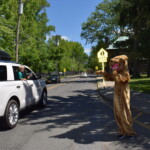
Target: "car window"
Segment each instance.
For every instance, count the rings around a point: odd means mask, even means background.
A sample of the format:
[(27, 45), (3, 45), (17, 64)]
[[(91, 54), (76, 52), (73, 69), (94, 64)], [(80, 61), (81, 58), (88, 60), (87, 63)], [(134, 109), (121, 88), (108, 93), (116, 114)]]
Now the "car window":
[(6, 66), (0, 66), (0, 81), (6, 81), (7, 79), (7, 70)]
[(56, 75), (51, 75), (51, 77), (59, 77)]
[(56, 75), (52, 75), (51, 77), (58, 77)]
[[(13, 66), (14, 79), (15, 80), (20, 80), (18, 73), (19, 72), (20, 72), (19, 66)], [(26, 77), (26, 76), (23, 72), (24, 77)]]
[(27, 68), (25, 68), (25, 75), (26, 77), (32, 74), (32, 76), (27, 80), (37, 80), (37, 78), (32, 72), (32, 71)]
[(19, 80), (18, 73), (19, 71), (19, 67), (17, 66), (13, 66), (14, 79), (15, 80)]
[[(37, 79), (35, 75), (27, 68), (25, 68), (24, 74), (23, 72), (25, 79), (28, 75), (32, 74), (32, 78), (31, 76), (28, 80), (36, 80)], [(18, 66), (13, 66), (14, 78), (14, 80), (20, 80), (18, 76), (19, 68)]]

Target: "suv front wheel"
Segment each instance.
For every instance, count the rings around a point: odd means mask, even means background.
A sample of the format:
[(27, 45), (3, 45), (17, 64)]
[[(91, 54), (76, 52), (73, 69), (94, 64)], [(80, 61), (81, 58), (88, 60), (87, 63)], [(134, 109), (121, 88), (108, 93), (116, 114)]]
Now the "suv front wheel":
[(47, 105), (47, 94), (46, 90), (44, 90), (41, 97), (40, 104), (41, 107), (46, 107)]
[(19, 108), (18, 103), (14, 100), (10, 100), (8, 103), (5, 113), (4, 120), (4, 124), (5, 126), (4, 127), (8, 129), (12, 129), (13, 128), (17, 125), (19, 117)]

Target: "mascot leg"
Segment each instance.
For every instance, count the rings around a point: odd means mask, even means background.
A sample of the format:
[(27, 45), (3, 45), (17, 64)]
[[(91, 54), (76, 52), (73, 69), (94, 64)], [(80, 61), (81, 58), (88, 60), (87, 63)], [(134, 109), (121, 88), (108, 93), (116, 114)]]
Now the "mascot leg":
[(122, 99), (118, 99), (117, 95), (116, 97), (115, 95), (114, 104), (114, 113), (117, 124), (119, 128), (119, 134), (129, 136), (134, 136), (135, 134), (135, 133), (132, 127), (132, 117), (131, 112), (129, 108), (126, 103), (122, 103), (122, 101), (121, 101)]

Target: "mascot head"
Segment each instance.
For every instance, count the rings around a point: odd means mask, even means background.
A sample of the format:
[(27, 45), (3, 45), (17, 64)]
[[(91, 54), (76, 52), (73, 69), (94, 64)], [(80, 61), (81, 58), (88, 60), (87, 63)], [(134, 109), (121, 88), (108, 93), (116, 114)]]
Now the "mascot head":
[(121, 55), (117, 56), (111, 59), (110, 62), (110, 67), (112, 70), (116, 69), (118, 71), (122, 71), (120, 72), (124, 71), (128, 71), (128, 57), (125, 55)]

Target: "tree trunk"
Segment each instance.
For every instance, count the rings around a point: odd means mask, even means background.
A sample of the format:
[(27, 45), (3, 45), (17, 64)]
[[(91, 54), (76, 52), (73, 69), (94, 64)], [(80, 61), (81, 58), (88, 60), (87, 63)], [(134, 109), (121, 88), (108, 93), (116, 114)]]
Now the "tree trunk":
[(137, 78), (142, 77), (140, 75), (139, 64), (138, 60), (136, 60), (133, 65), (133, 78)]
[[(139, 64), (138, 57), (136, 54), (135, 59), (135, 61), (133, 63), (133, 76), (134, 78), (138, 78), (142, 76), (140, 76)], [(135, 34), (133, 38), (134, 38), (133, 49), (134, 52), (137, 53), (138, 53), (139, 48), (138, 50), (139, 47), (138, 46), (138, 38), (136, 37), (138, 37), (136, 33), (138, 33), (138, 31), (135, 27), (134, 32)]]

